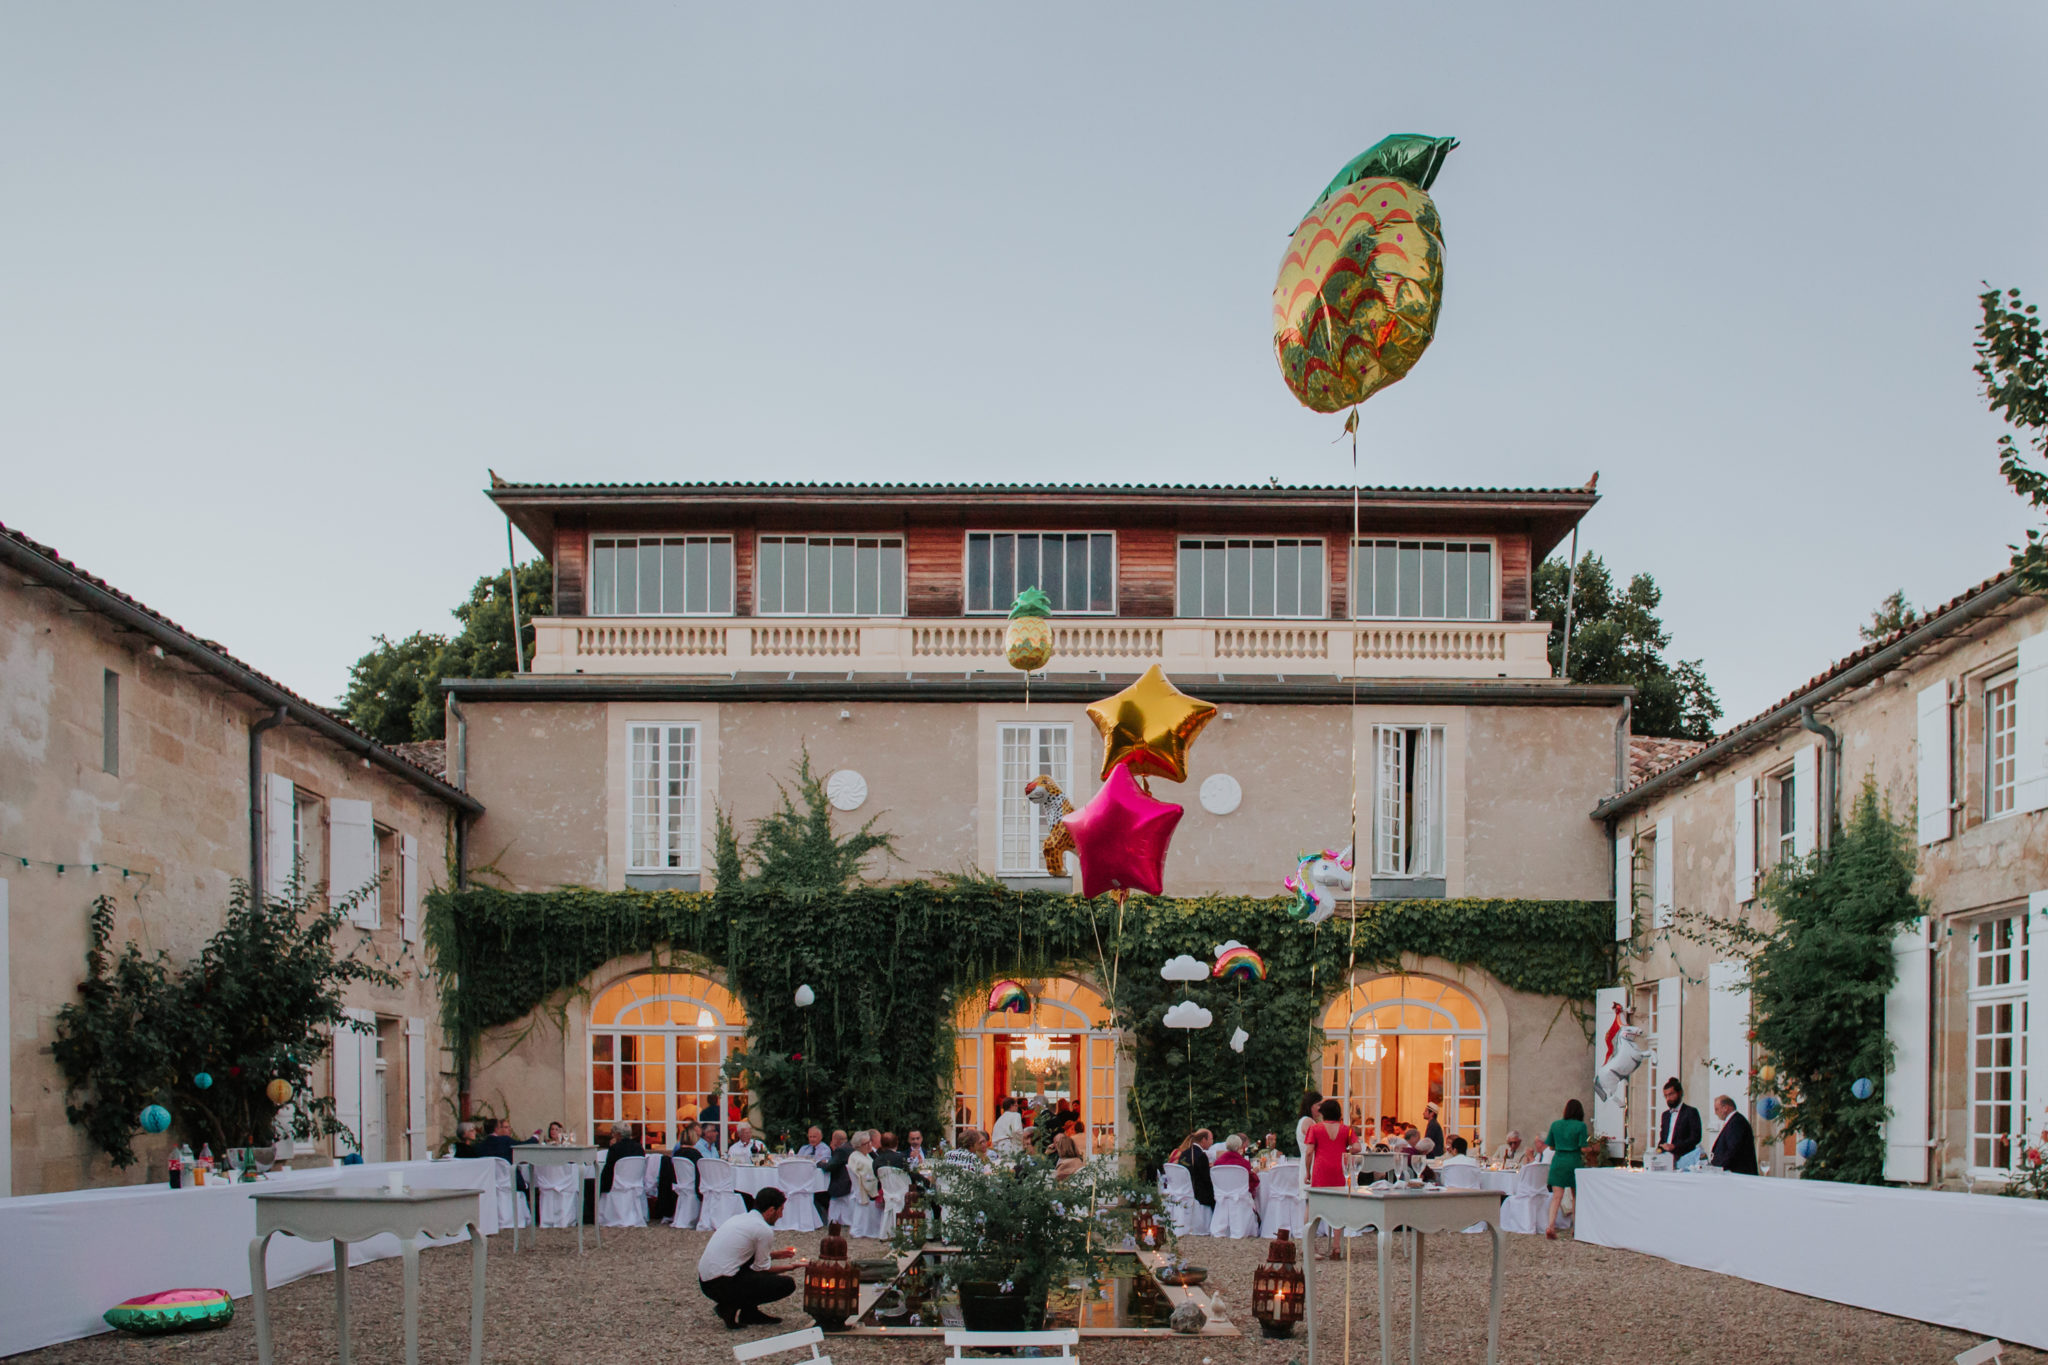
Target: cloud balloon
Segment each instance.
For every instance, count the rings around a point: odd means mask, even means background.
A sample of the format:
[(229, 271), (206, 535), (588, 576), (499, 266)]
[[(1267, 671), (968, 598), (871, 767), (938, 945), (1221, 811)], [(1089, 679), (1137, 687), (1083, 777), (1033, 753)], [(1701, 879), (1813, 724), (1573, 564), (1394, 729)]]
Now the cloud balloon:
[(1211, 970), (1209, 965), (1189, 954), (1182, 954), (1166, 962), (1159, 971), (1162, 979), (1170, 981), (1198, 981), (1208, 979)]
[(801, 984), (794, 993), (794, 1004), (800, 1008), (807, 1008), (815, 1003), (815, 993), (808, 984)]
[(1200, 1029), (1208, 1027), (1213, 1021), (1213, 1013), (1191, 1000), (1183, 1000), (1166, 1010), (1162, 1021), (1166, 1027), (1180, 1029)]

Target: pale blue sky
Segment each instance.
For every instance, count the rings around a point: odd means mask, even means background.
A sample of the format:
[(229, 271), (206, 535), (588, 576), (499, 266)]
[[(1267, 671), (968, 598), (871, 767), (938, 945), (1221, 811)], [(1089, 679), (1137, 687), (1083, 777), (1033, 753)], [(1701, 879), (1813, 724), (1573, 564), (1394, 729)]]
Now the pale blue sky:
[(317, 699), (333, 699), (372, 633), (447, 627), (446, 608), (504, 556), (503, 524), (479, 492), (486, 467), (530, 481), (767, 478), (1348, 482), (1338, 421), (1297, 407), (1271, 360), (1267, 295), (1287, 233), (1334, 170), (1385, 132), (1460, 136), (1436, 190), (1447, 236), (1447, 300), (1437, 342), (1412, 376), (1365, 407), (1368, 482), (1602, 487), (1584, 545), (1665, 585), (1676, 653), (1702, 657), (1735, 719), (1857, 645), (1855, 627), (1888, 589), (1936, 601), (1995, 571), (2026, 519), (1999, 479), (1969, 351), (1981, 278), (2048, 296), (2048, 198), (2038, 97), (2048, 13), (2039, 3), (1837, 4), (1042, 6), (353, 5), (10, 5), (0, 12), (0, 464), (0, 517)]

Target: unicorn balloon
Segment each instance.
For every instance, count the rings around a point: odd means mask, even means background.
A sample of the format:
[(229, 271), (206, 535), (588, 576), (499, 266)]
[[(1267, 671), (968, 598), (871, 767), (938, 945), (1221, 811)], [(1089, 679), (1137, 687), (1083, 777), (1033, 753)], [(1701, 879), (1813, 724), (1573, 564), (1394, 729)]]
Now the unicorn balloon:
[(1290, 913), (1312, 924), (1319, 923), (1334, 914), (1338, 893), (1352, 890), (1353, 850), (1348, 846), (1340, 852), (1326, 849), (1319, 852), (1301, 854), (1296, 875), (1284, 879), (1284, 887), (1296, 897)]

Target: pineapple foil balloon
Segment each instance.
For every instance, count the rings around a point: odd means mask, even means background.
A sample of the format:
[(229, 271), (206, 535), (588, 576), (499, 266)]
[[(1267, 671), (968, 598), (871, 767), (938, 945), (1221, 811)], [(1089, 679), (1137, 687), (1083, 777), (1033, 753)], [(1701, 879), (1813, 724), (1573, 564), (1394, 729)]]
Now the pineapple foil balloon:
[(1017, 595), (1010, 610), (1005, 639), (1005, 658), (1011, 667), (1029, 673), (1043, 668), (1053, 656), (1051, 617), (1052, 602), (1043, 590), (1034, 587), (1025, 589)]
[(1274, 345), (1285, 382), (1301, 403), (1318, 412), (1335, 412), (1359, 403), (1407, 374), (1431, 342), (1442, 305), (1443, 240), (1437, 210), (1427, 192), (1457, 139), (1407, 134), (1385, 138), (1341, 169), (1294, 231), (1273, 291)]

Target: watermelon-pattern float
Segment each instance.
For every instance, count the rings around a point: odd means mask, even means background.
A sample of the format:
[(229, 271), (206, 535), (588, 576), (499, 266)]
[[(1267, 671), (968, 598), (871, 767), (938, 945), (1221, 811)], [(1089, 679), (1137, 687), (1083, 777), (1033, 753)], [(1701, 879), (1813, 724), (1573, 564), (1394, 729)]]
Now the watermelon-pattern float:
[(186, 1288), (161, 1291), (128, 1299), (108, 1310), (102, 1317), (115, 1329), (137, 1335), (164, 1335), (226, 1326), (234, 1316), (234, 1303), (225, 1290), (214, 1288)]

